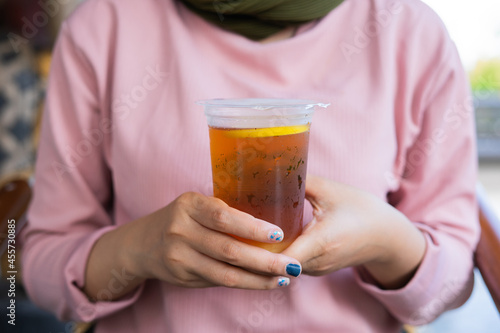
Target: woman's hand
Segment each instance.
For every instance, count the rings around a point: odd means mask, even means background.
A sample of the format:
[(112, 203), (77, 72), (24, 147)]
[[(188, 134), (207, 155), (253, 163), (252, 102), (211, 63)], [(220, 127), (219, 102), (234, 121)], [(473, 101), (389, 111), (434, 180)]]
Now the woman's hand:
[(297, 260), (283, 254), (277, 254), (245, 243), (229, 235), (231, 234), (247, 239), (269, 243), (276, 242), (276, 235), (283, 234), (282, 230), (274, 225), (232, 208), (219, 199), (195, 193), (185, 193), (168, 205), (152, 214), (132, 222), (103, 235), (97, 242), (92, 251), (87, 265), (85, 291), (90, 297), (95, 297), (101, 288), (105, 287), (112, 275), (108, 274), (112, 269), (124, 269), (131, 277), (132, 282), (113, 296), (113, 300), (120, 297), (148, 278), (158, 279), (178, 286), (189, 287), (199, 287), (222, 286), (249, 289), (269, 289), (288, 285), (287, 268), (296, 268), (288, 271), (297, 276), (300, 272), (300, 265)]
[(384, 288), (393, 289), (402, 287), (409, 281), (418, 267), (425, 252), (425, 240), (421, 232), (402, 214), (390, 205), (374, 196), (353, 187), (341, 184), (319, 177), (308, 175), (306, 183), (306, 198), (312, 203), (314, 218), (305, 228), (302, 234), (282, 253), (297, 259), (301, 262), (304, 273), (311, 275), (323, 275), (346, 267), (363, 265), (375, 280)]
[(263, 249), (242, 242), (227, 234), (236, 235), (243, 238), (268, 243), (275, 242), (276, 235), (283, 235), (282, 230), (274, 225), (255, 218), (250, 215), (230, 207), (221, 200), (196, 193), (187, 193), (182, 195), (169, 205), (152, 216), (141, 246), (149, 250), (141, 251), (138, 262), (140, 267), (139, 271), (147, 278), (157, 278), (183, 287), (206, 287), (220, 285), (230, 287), (256, 289), (267, 289), (278, 287), (281, 280), (276, 276), (286, 275), (286, 265), (299, 263), (296, 259), (280, 254), (275, 254)]

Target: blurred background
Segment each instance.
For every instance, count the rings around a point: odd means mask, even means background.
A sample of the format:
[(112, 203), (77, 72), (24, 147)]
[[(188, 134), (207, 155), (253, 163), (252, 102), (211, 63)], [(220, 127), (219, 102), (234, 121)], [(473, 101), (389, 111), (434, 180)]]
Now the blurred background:
[[(52, 48), (62, 21), (78, 4), (79, 0), (0, 0), (0, 185), (10, 179), (20, 177), (29, 177), (32, 173), (38, 134), (38, 127), (50, 63)], [(479, 182), (486, 192), (491, 205), (500, 217), (500, 0), (423, 0), (440, 15), (455, 42), (469, 76), (475, 105), (478, 142)], [(500, 317), (478, 272), (476, 272), (476, 283), (472, 296), (464, 306), (443, 315), (433, 324), (414, 329), (419, 333), (466, 333), (474, 332), (485, 333), (500, 332)], [(26, 297), (20, 284), (16, 292), (17, 312), (16, 328), (6, 324), (4, 310), (0, 312), (0, 332), (75, 332), (77, 328), (74, 323), (60, 323), (52, 315), (36, 308)], [(5, 309), (8, 301), (7, 294), (8, 287), (3, 277), (0, 286), (0, 308)], [(2, 260), (2, 270), (5, 277), (5, 255)], [(4, 231), (0, 229), (0, 241), (6, 237)]]

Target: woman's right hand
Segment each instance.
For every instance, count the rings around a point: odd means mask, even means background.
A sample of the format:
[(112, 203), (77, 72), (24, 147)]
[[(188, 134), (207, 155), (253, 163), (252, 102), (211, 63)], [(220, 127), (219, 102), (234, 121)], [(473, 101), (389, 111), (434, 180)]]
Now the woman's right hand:
[(276, 242), (276, 233), (283, 235), (282, 230), (273, 224), (255, 218), (250, 215), (230, 207), (221, 200), (196, 193), (185, 193), (165, 207), (137, 221), (135, 231), (129, 234), (131, 247), (127, 249), (128, 264), (130, 272), (142, 278), (155, 278), (178, 286), (199, 288), (199, 287), (222, 286), (249, 289), (269, 289), (290, 284), (287, 270), (294, 275), (300, 273), (301, 267), (298, 261), (282, 254), (272, 253), (264, 249), (247, 244), (229, 235), (234, 235), (247, 239), (269, 243)]

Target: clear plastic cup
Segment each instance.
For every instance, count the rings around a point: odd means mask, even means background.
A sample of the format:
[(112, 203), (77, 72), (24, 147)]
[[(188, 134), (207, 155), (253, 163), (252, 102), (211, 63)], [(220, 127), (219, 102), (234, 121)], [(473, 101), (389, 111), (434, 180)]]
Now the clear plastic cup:
[(246, 242), (266, 249), (273, 252), (281, 252), (291, 244), (302, 232), (309, 135), (312, 116), (316, 107), (325, 108), (329, 105), (308, 100), (274, 99), (214, 99), (197, 102), (204, 106), (209, 128), (214, 196), (221, 199), (230, 206), (277, 225), (284, 231), (284, 239), (278, 243), (264, 243), (241, 239)]

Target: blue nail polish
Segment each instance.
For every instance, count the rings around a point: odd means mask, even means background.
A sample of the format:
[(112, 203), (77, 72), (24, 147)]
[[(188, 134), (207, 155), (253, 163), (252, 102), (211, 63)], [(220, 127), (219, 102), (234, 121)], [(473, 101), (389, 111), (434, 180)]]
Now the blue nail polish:
[(290, 279), (288, 278), (283, 278), (283, 277), (278, 279), (278, 286), (281, 287), (288, 286), (290, 282)]
[(283, 233), (280, 231), (271, 231), (268, 236), (268, 239), (271, 241), (278, 242), (282, 240), (283, 238)]
[(296, 264), (288, 264), (286, 267), (286, 273), (292, 276), (297, 277), (300, 275), (301, 271), (301, 266)]

